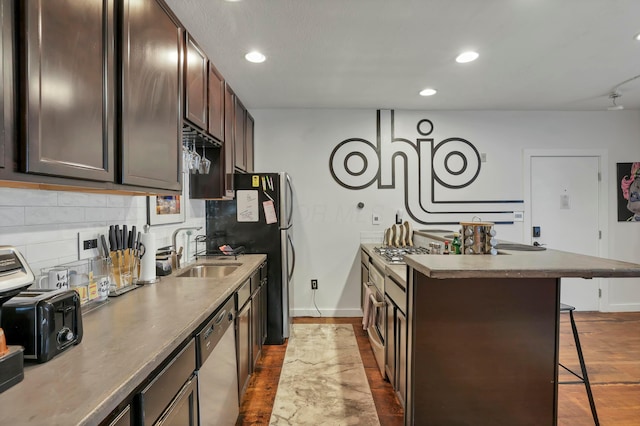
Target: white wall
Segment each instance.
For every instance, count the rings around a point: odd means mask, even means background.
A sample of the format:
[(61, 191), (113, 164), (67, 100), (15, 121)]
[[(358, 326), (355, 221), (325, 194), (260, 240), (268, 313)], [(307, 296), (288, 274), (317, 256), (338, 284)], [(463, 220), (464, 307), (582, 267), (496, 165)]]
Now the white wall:
[[(108, 225), (115, 224), (133, 226), (142, 231), (147, 219), (146, 197), (72, 192), (0, 188), (0, 245), (13, 245), (24, 255), (35, 275), (39, 274), (39, 269), (78, 260), (78, 231), (88, 229), (101, 230), (107, 238)], [(205, 202), (201, 200), (188, 200), (188, 190), (184, 202), (187, 204), (185, 223), (153, 226), (150, 231), (155, 234), (158, 248), (171, 244), (171, 235), (174, 229), (184, 226), (203, 226), (202, 230), (194, 233), (190, 240), (190, 254), (194, 252), (193, 236), (205, 232)], [(185, 233), (181, 232), (178, 236), (177, 244), (183, 246), (187, 243)]]
[[(319, 279), (319, 289), (315, 295), (315, 302), (324, 316), (359, 315), (360, 272), (358, 247), (362, 239), (380, 238), (382, 230), (393, 223), (396, 210), (404, 207), (404, 186), (402, 182), (402, 163), (396, 159), (396, 189), (379, 189), (375, 184), (364, 189), (354, 190), (343, 188), (334, 181), (329, 172), (329, 158), (334, 147), (347, 138), (362, 138), (376, 144), (376, 110), (302, 110), (251, 110), (255, 120), (255, 170), (260, 171), (287, 171), (292, 175), (295, 188), (295, 242), (297, 251), (293, 308), (294, 315), (317, 315), (310, 284), (312, 278)], [(451, 137), (461, 137), (473, 143), (487, 158), (477, 179), (466, 188), (457, 191), (437, 189), (438, 196), (443, 199), (457, 200), (466, 199), (524, 199), (523, 151), (534, 149), (607, 150), (608, 170), (609, 200), (603, 200), (609, 212), (608, 258), (640, 262), (640, 224), (616, 222), (616, 163), (638, 161), (640, 157), (640, 113), (636, 111), (598, 112), (455, 112), (395, 111), (395, 135), (415, 142), (419, 135), (416, 130), (416, 122), (426, 118), (433, 122), (435, 128), (429, 136), (437, 143)], [(640, 279), (611, 279), (608, 297), (611, 305), (640, 306)], [(522, 223), (497, 226), (499, 238), (514, 241), (528, 241)], [(371, 224), (372, 211), (382, 215), (382, 225)], [(414, 228), (443, 227), (454, 229), (451, 225), (424, 226), (414, 222)], [(366, 206), (361, 210), (355, 206), (362, 201)]]

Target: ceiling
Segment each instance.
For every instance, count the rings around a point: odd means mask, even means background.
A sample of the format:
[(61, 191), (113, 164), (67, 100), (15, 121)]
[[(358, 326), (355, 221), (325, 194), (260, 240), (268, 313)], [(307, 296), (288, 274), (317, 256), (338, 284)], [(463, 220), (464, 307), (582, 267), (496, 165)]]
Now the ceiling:
[[(237, 2), (218, 0), (165, 0), (194, 37), (248, 108), (349, 108), (437, 110), (505, 110), (602, 111), (612, 104), (609, 94), (617, 85), (640, 74), (640, 42), (633, 37), (640, 32), (640, 0), (244, 0)], [(621, 86), (618, 103), (629, 109), (640, 110), (640, 82), (639, 78)], [(474, 62), (459, 65), (454, 58), (464, 50), (476, 50), (481, 56)], [(263, 64), (248, 63), (243, 55), (254, 48), (268, 56)], [(427, 87), (438, 89), (436, 96), (422, 97), (417, 93)]]

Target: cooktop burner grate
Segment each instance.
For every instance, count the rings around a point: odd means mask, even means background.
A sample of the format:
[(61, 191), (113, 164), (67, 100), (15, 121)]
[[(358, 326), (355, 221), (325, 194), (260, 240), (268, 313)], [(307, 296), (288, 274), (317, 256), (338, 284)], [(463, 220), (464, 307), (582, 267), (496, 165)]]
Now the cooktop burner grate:
[(404, 264), (404, 256), (410, 254), (430, 254), (429, 250), (424, 247), (396, 247), (384, 246), (382, 247), (375, 247), (374, 251), (378, 254), (387, 262), (393, 264)]

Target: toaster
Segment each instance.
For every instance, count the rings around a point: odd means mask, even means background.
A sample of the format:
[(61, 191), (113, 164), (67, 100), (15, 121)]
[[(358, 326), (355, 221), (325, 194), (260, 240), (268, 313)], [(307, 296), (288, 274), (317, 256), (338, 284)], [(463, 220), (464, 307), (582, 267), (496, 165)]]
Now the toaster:
[(81, 342), (83, 333), (80, 303), (80, 298), (76, 290), (62, 289), (40, 289), (23, 291), (2, 305), (1, 320), (1, 325), (5, 333), (7, 343), (24, 347), (24, 360), (34, 360), (40, 363), (46, 362), (65, 350)]

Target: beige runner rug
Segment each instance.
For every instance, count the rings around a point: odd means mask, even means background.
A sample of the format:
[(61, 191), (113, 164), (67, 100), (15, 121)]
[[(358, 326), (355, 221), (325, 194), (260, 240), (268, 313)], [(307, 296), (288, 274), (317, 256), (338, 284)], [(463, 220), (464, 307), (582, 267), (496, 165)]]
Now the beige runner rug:
[(380, 425), (353, 329), (351, 324), (293, 324), (270, 420), (271, 425)]

